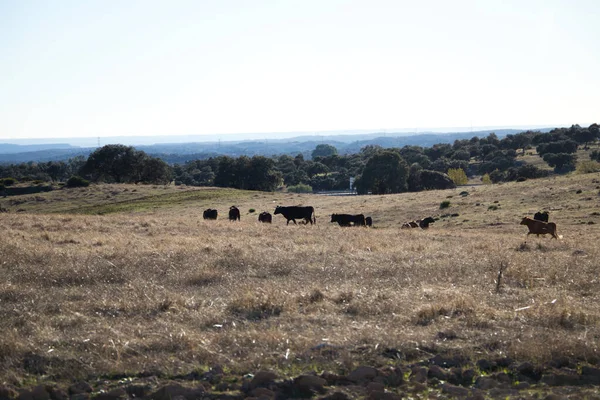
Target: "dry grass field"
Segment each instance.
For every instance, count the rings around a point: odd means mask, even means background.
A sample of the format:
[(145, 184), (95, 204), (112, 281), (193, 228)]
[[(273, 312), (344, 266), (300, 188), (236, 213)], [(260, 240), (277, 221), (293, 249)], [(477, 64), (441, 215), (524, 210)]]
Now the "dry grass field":
[[(306, 371), (349, 371), (359, 365), (381, 366), (430, 358), (435, 354), (463, 356), (471, 360), (504, 357), (541, 363), (565, 356), (586, 365), (600, 362), (600, 173), (513, 183), (394, 195), (338, 197), (209, 189), (123, 185), (92, 186), (0, 200), (10, 212), (0, 214), (0, 381), (19, 386), (46, 380), (71, 381), (97, 376), (177, 375), (218, 365), (237, 375), (271, 368), (286, 377)], [(316, 208), (317, 225), (286, 226), (284, 217), (276, 215), (271, 225), (257, 223), (258, 212), (274, 210), (276, 205), (312, 205)], [(521, 218), (543, 209), (548, 210), (562, 238), (526, 236), (527, 228), (519, 225)], [(342, 228), (328, 221), (332, 212), (361, 213), (374, 217), (374, 228)], [(402, 222), (432, 215), (440, 218), (429, 230), (400, 230)], [(241, 208), (241, 222), (227, 222), (226, 213), (231, 204)], [(217, 221), (203, 221), (202, 210), (216, 207), (221, 215)], [(439, 210), (441, 201), (450, 201), (450, 207)]]

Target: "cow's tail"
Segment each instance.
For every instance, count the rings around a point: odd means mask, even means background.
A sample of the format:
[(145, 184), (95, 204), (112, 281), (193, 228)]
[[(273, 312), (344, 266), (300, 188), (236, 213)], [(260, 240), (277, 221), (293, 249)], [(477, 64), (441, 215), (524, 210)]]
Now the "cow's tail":
[(313, 223), (316, 224), (316, 214), (313, 208), (313, 214), (312, 212), (313, 218)]

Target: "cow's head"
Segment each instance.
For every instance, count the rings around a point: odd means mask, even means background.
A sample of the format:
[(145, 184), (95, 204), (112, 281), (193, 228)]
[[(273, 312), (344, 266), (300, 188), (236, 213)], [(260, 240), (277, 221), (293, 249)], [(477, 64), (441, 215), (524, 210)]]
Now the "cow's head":
[(281, 211), (281, 206), (276, 206), (276, 208), (274, 212), (274, 214), (281, 214), (282, 210)]
[(332, 214), (331, 216), (331, 220), (332, 224), (333, 222), (337, 222), (339, 218), (338, 215), (339, 214)]

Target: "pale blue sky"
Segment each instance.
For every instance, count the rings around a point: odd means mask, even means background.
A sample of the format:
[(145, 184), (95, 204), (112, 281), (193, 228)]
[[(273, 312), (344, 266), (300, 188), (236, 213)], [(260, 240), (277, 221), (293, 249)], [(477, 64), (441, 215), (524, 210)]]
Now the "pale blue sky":
[(330, 0), (213, 0), (163, 0), (90, 1), (80, 0), (0, 0), (0, 138), (11, 138), (235, 133), (444, 127), (588, 124), (600, 121), (600, 0), (482, 0), (478, 1)]

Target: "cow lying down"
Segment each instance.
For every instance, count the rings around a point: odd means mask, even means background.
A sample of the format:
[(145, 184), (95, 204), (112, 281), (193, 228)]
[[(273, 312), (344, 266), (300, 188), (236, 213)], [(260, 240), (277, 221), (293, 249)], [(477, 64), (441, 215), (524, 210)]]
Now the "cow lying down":
[(331, 223), (337, 222), (341, 226), (366, 226), (366, 221), (365, 216), (362, 214), (355, 215), (345, 214), (335, 214), (335, 213), (331, 215)]
[(556, 224), (552, 222), (545, 222), (529, 218), (530, 217), (524, 217), (519, 225), (526, 225), (530, 231), (526, 235), (534, 234), (539, 235), (551, 234), (552, 238), (558, 239)]
[(407, 229), (416, 228), (427, 229), (431, 223), (433, 223), (436, 221), (431, 217), (426, 217), (426, 218), (408, 222), (404, 223), (401, 227), (401, 229)]

